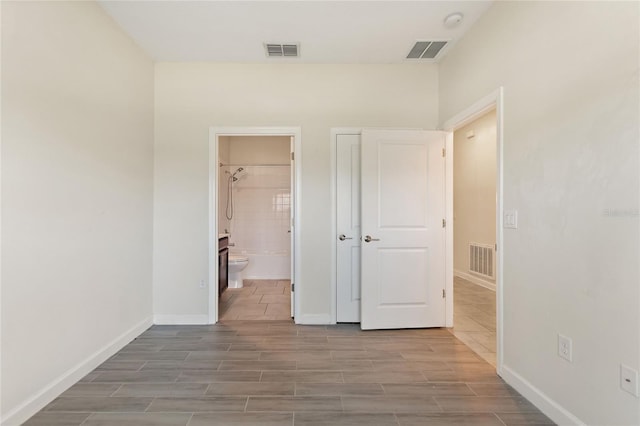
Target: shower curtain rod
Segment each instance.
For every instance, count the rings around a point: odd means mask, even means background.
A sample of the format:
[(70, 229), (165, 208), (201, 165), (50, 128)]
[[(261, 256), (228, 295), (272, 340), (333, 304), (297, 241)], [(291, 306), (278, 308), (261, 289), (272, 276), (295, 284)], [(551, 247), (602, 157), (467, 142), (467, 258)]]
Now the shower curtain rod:
[(234, 167), (238, 166), (247, 167), (263, 167), (278, 166), (278, 167), (287, 166), (289, 167), (292, 166), (288, 163), (284, 164), (250, 164), (236, 163), (232, 163), (226, 164), (220, 163), (220, 167), (226, 166), (230, 166)]

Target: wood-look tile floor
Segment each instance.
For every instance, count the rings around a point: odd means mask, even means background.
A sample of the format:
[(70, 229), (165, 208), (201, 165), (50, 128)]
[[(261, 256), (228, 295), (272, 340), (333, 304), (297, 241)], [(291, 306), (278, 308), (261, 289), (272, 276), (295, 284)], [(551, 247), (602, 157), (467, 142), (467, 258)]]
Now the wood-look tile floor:
[(460, 340), (485, 360), (495, 367), (496, 363), (496, 292), (480, 286), (459, 277), (454, 277), (454, 326), (451, 332)]
[(289, 280), (254, 280), (244, 279), (243, 288), (237, 289), (228, 288), (220, 296), (219, 315), (220, 321), (235, 320), (291, 320), (291, 295), (290, 290), (291, 286)]
[(230, 321), (211, 326), (153, 326), (31, 418), (26, 425), (81, 425), (174, 426), (231, 425), (289, 426), (352, 425), (380, 426), (419, 425), (479, 425), (486, 426), (545, 425), (553, 423), (499, 378), (493, 368), (445, 329), (361, 331), (357, 325), (301, 326), (288, 321)]

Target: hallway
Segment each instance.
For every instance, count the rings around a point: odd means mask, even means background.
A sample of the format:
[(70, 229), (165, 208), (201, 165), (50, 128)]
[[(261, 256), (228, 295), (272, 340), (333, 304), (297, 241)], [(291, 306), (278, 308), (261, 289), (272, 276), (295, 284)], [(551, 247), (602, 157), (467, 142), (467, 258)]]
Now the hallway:
[(482, 287), (460, 277), (454, 277), (454, 328), (450, 330), (455, 336), (486, 361), (495, 367), (496, 363), (496, 292)]

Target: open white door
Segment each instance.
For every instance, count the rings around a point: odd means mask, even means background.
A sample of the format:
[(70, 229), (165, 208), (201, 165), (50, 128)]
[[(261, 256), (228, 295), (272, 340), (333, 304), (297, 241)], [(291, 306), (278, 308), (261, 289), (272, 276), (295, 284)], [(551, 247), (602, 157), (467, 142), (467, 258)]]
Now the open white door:
[(445, 162), (443, 156), (446, 132), (436, 131), (398, 130), (374, 130), (364, 129), (361, 141), (361, 225), (363, 241), (361, 251), (361, 329), (379, 329), (440, 327), (445, 325), (445, 232), (444, 228), (445, 208)]

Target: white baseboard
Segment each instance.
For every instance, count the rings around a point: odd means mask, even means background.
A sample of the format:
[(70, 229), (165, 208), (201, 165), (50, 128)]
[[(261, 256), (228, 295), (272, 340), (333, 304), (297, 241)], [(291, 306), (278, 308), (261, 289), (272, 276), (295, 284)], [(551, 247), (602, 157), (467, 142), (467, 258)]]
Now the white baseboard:
[(501, 371), (501, 375), (504, 380), (538, 408), (553, 421), (559, 425), (574, 425), (582, 426), (587, 425), (578, 418), (549, 397), (509, 367), (503, 364)]
[(491, 290), (496, 292), (496, 284), (489, 281), (484, 280), (481, 278), (458, 270), (454, 270), (454, 275), (458, 277), (462, 278), (475, 284)]
[(30, 418), (62, 393), (81, 379), (141, 334), (153, 324), (150, 317), (134, 326), (88, 357), (75, 366), (65, 372), (57, 378), (48, 384), (41, 390), (26, 400), (17, 407), (9, 412), (2, 420), (2, 426), (16, 426), (21, 424)]
[(306, 315), (301, 315), (295, 318), (295, 323), (305, 325), (325, 325), (333, 323), (330, 314), (310, 314)]
[(184, 315), (153, 315), (153, 324), (160, 325), (204, 325), (209, 324), (209, 319), (208, 315), (204, 314), (188, 314)]

